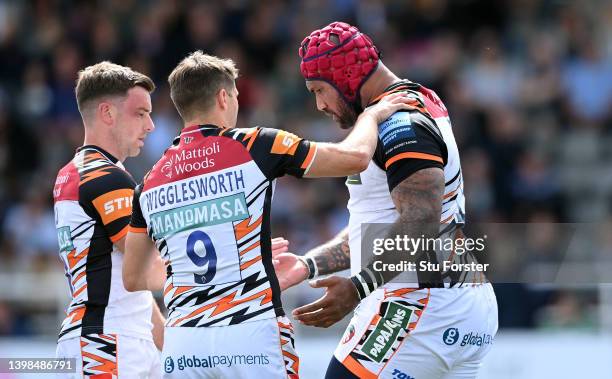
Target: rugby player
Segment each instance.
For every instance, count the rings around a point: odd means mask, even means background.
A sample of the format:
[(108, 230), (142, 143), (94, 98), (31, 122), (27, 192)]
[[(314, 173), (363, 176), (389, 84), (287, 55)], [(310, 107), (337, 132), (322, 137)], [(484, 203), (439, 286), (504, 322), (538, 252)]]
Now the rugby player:
[[(389, 238), (450, 238), (452, 242), (460, 238), (465, 213), (462, 177), (459, 156), (447, 110), (438, 96), (431, 90), (419, 84), (399, 78), (382, 63), (379, 52), (369, 37), (347, 23), (335, 22), (306, 36), (299, 49), (300, 68), (308, 90), (314, 94), (318, 109), (333, 117), (343, 128), (350, 127), (365, 107), (375, 104), (386, 94), (404, 92), (415, 102), (411, 110), (397, 112), (379, 126), (379, 139), (375, 154), (367, 169), (358, 175), (349, 176), (346, 182), (350, 195), (348, 206), (350, 217), (348, 227), (333, 240), (310, 251), (303, 258), (287, 252), (275, 255), (274, 262), (281, 288), (285, 289), (304, 280), (350, 268), (352, 277), (332, 276), (310, 282), (312, 287), (326, 289), (325, 295), (317, 301), (294, 310), (293, 315), (302, 324), (327, 328), (355, 309), (349, 325), (328, 366), (326, 378), (475, 378), (483, 358), (491, 347), (490, 343), (456, 343), (470, 333), (491, 342), (497, 330), (497, 308), (494, 292), (482, 273), (431, 271), (403, 272), (401, 282), (390, 282), (399, 272), (375, 270), (385, 261), (394, 267), (406, 257), (392, 248), (387, 253), (374, 257), (371, 250), (362, 252), (362, 227), (370, 223), (388, 223)], [(461, 254), (442, 249), (422, 252), (417, 256), (436, 262), (444, 261), (465, 262), (474, 258), (470, 253)]]
[(153, 242), (169, 263), (164, 298), (168, 310), (162, 358), (164, 377), (189, 378), (298, 378), (299, 360), (294, 349), (293, 329), (281, 306), (280, 289), (273, 267), (270, 234), (270, 209), (276, 178), (288, 174), (296, 177), (340, 176), (358, 172), (366, 168), (376, 145), (378, 123), (400, 108), (405, 107), (403, 94), (392, 95), (362, 114), (351, 134), (339, 144), (314, 143), (282, 130), (259, 127), (244, 129), (235, 128), (238, 111), (238, 93), (235, 83), (238, 73), (233, 62), (196, 51), (181, 61), (169, 76), (171, 97), (184, 123), (182, 131), (147, 175), (134, 194), (134, 209), (127, 240), (127, 249), (123, 278), (129, 291), (147, 288), (143, 266), (150, 260)]
[[(150, 95), (155, 87), (150, 78), (129, 68), (102, 61), (79, 72), (75, 93), (85, 132), (84, 145), (78, 148), (73, 159), (59, 171), (53, 191), (55, 216), (61, 259), (64, 264), (71, 295), (66, 317), (61, 326), (56, 354), (57, 358), (76, 358), (76, 373), (64, 376), (78, 378), (160, 378), (159, 352), (163, 343), (163, 317), (150, 291), (127, 292), (122, 282), (121, 269), (126, 236), (130, 219), (135, 182), (121, 163), (127, 158), (138, 155), (146, 137), (154, 128), (150, 115), (152, 109)], [(147, 265), (147, 289), (160, 290), (163, 285), (164, 267), (161, 258)]]

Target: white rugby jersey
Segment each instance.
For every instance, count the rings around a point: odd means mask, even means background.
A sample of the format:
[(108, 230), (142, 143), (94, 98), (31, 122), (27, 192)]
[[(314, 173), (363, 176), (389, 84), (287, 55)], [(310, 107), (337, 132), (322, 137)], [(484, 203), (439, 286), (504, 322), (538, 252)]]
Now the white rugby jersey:
[(288, 174), (301, 178), (315, 157), (315, 145), (292, 134), (280, 130), (265, 128), (239, 129), (222, 129), (212, 125), (186, 127), (155, 165), (135, 192), (131, 231), (148, 233), (165, 260), (169, 260), (168, 275), (164, 291), (164, 299), (169, 312), (166, 327), (200, 327), (229, 325), (284, 315), (280, 298), (280, 289), (272, 262), (270, 234), (270, 209), (276, 178)]
[[(351, 274), (355, 274), (362, 270), (361, 241), (362, 223), (394, 223), (399, 216), (391, 197), (391, 192), (394, 187), (414, 172), (427, 167), (439, 167), (444, 170), (445, 184), (440, 222), (440, 235), (453, 237), (456, 226), (464, 223), (465, 213), (465, 200), (463, 192), (463, 181), (458, 150), (452, 131), (451, 123), (445, 106), (434, 92), (416, 83), (406, 81), (402, 81), (387, 88), (378, 99), (391, 92), (408, 91), (417, 101), (417, 110), (397, 112), (379, 126), (379, 142), (373, 159), (366, 170), (360, 174), (348, 177), (346, 182), (350, 195), (348, 207), (350, 213), (349, 226), (349, 241), (351, 260)], [(464, 276), (456, 277), (447, 273), (440, 273), (445, 286), (455, 286), (466, 280)], [(401, 283), (403, 287), (419, 287), (423, 285), (415, 273)], [(437, 261), (463, 259), (448, 251), (439, 251), (437, 255)]]
[(151, 330), (152, 294), (148, 291), (126, 292), (122, 279), (122, 265), (123, 255), (113, 243), (126, 236), (132, 208), (131, 199), (133, 195), (135, 182), (116, 158), (97, 146), (87, 145), (78, 149), (74, 158), (59, 171), (53, 191), (55, 216), (61, 259), (64, 264), (71, 298), (59, 335), (59, 340), (92, 334), (119, 334), (152, 340)]

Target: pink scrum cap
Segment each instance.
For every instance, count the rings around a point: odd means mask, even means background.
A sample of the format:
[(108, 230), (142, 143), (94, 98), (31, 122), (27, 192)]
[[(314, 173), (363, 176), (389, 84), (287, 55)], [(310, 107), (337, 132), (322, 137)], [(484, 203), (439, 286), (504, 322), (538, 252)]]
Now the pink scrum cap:
[(361, 32), (355, 27), (343, 22), (333, 22), (325, 27), (314, 31), (302, 41), (299, 54), (302, 59), (300, 66), (301, 73), (306, 80), (323, 80), (335, 87), (348, 103), (359, 108), (358, 100), (360, 88), (377, 66), (380, 58), (379, 52), (369, 37)]

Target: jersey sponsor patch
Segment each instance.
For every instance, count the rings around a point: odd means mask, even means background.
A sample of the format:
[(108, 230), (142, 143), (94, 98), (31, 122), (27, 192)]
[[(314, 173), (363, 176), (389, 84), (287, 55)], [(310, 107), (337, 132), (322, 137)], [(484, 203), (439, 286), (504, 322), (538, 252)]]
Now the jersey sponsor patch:
[(132, 206), (133, 189), (118, 189), (104, 194), (96, 198), (92, 202), (102, 220), (103, 224), (107, 225), (112, 222), (122, 217), (131, 216)]
[(363, 344), (362, 349), (364, 354), (376, 362), (380, 363), (391, 349), (401, 331), (407, 328), (412, 312), (412, 310), (407, 307), (395, 302), (389, 302), (385, 315), (379, 320), (375, 328)]
[(410, 114), (407, 112), (397, 112), (378, 126), (379, 133), (379, 137), (384, 147), (385, 147), (399, 140), (413, 140), (416, 144), (416, 135), (411, 122)]

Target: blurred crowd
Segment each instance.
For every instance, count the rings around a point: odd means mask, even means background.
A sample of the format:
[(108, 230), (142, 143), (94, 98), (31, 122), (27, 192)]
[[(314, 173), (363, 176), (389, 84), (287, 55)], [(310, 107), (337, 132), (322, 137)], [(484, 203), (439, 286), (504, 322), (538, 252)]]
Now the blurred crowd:
[[(153, 96), (153, 119), (157, 129), (148, 137), (142, 155), (125, 163), (138, 182), (182, 127), (169, 97), (167, 75), (184, 56), (196, 49), (235, 60), (241, 73), (237, 83), (240, 94), (239, 127), (259, 125), (286, 129), (312, 140), (338, 141), (344, 134), (329, 119), (316, 112), (313, 97), (307, 92), (299, 72), (298, 45), (309, 32), (337, 19), (352, 23), (371, 36), (383, 54), (383, 62), (400, 77), (419, 82), (435, 90), (447, 105), (462, 158), (468, 222), (597, 222), (609, 220), (612, 208), (612, 172), (609, 168), (612, 152), (612, 1), (517, 0), (513, 1), (461, 0), (368, 1), (346, 0), (186, 1), (172, 0), (38, 1), (0, 0), (0, 233), (0, 276), (12, 273), (61, 273), (54, 223), (51, 189), (57, 172), (72, 156), (84, 137), (73, 91), (78, 70), (104, 59), (126, 65), (151, 76), (158, 87)], [(280, 179), (273, 207), (273, 233), (290, 239), (292, 252), (302, 253), (333, 236), (347, 224), (347, 193), (342, 180), (306, 180)], [(597, 304), (596, 291), (544, 291), (520, 285), (497, 286), (501, 326), (519, 327), (593, 325), (591, 309)], [(33, 304), (0, 296), (0, 335), (39, 333), (34, 322), (27, 321)]]

